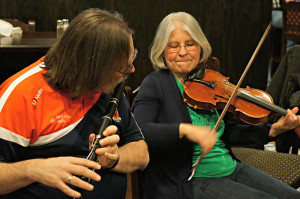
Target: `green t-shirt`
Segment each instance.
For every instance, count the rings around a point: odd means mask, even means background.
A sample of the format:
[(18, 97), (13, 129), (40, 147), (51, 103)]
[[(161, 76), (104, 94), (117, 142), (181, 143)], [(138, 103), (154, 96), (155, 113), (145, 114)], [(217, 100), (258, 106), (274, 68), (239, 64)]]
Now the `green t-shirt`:
[[(223, 120), (217, 130), (217, 139), (216, 143), (212, 149), (208, 154), (204, 156), (199, 165), (193, 177), (221, 177), (226, 176), (232, 174), (236, 166), (236, 161), (232, 159), (232, 158), (225, 146), (224, 142), (220, 138), (224, 131), (225, 125)], [(188, 110), (192, 121), (192, 124), (202, 126), (200, 125), (205, 125), (209, 126), (213, 129), (219, 117), (219, 115), (217, 111), (212, 112), (208, 110), (196, 110), (191, 108), (187, 105)], [(201, 155), (202, 149), (199, 145), (195, 143), (193, 147), (194, 147), (193, 156), (193, 165), (197, 159)], [(184, 90), (184, 86), (178, 81), (175, 76), (176, 82), (182, 94)]]

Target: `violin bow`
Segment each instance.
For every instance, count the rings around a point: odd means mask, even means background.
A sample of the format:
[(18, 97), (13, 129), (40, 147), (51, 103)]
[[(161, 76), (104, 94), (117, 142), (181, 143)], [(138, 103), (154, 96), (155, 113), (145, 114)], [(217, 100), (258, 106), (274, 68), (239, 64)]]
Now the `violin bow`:
[[(221, 114), (212, 131), (211, 130), (211, 134), (214, 133), (216, 133), (218, 128), (226, 113), (230, 105), (232, 100), (236, 97), (238, 90), (245, 77), (257, 54), (266, 38), (271, 28), (271, 22), (270, 22), (265, 31), (256, 48), (247, 65), (243, 73), (235, 87), (232, 94), (229, 99)], [(188, 177), (188, 181), (190, 181), (194, 175), (204, 155), (205, 154), (201, 153), (197, 160), (192, 166), (192, 172), (189, 178)]]

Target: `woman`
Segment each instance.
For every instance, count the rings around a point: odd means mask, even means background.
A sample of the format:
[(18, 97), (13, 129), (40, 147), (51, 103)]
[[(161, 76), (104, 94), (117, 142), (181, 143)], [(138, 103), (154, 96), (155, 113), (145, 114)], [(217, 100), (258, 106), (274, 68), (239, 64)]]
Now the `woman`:
[[(142, 83), (139, 91), (133, 102), (132, 109), (136, 119), (143, 132), (149, 147), (150, 157), (150, 162), (145, 172), (144, 198), (248, 198), (274, 198), (284, 196), (291, 198), (299, 198), (300, 193), (287, 185), (280, 182), (254, 167), (238, 162), (231, 152), (229, 142), (233, 134), (235, 139), (242, 135), (244, 140), (237, 140), (243, 142), (262, 144), (266, 143), (279, 134), (300, 125), (300, 117), (295, 115), (299, 108), (289, 110), (287, 115), (271, 126), (265, 125), (256, 126), (246, 125), (241, 125), (231, 121), (227, 117), (220, 125), (216, 133), (210, 133), (219, 116), (218, 112), (212, 112), (204, 110), (196, 111), (188, 107), (183, 101), (182, 94), (184, 87), (184, 81), (192, 70), (201, 62), (205, 61), (211, 55), (211, 48), (198, 23), (191, 15), (183, 12), (177, 12), (165, 17), (159, 26), (151, 48), (150, 58), (156, 71), (147, 76)], [(188, 181), (192, 165), (201, 153), (206, 154), (202, 160), (192, 180)]]

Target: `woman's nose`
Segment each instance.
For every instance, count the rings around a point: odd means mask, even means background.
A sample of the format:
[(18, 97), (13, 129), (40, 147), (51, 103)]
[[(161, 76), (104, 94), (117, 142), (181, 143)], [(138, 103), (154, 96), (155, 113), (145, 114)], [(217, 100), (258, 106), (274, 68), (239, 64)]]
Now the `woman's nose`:
[(178, 54), (182, 56), (187, 54), (188, 52), (184, 46), (181, 46), (178, 53), (180, 53)]

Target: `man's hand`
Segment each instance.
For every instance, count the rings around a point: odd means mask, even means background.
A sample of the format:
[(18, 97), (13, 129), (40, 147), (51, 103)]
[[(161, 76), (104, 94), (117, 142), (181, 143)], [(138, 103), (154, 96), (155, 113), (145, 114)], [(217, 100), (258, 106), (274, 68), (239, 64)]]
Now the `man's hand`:
[[(95, 152), (98, 156), (98, 161), (102, 168), (109, 168), (113, 166), (120, 157), (119, 150), (119, 148), (117, 144), (119, 142), (120, 138), (119, 136), (115, 134), (117, 131), (117, 127), (113, 125), (107, 127), (103, 133), (103, 135), (106, 137), (102, 139), (99, 141), (101, 148), (97, 149), (96, 150)], [(89, 138), (90, 145), (90, 149), (96, 134), (91, 134)]]
[(58, 158), (39, 159), (35, 159), (23, 162), (28, 162), (27, 172), (27, 176), (34, 182), (39, 182), (43, 184), (48, 186), (57, 188), (66, 194), (71, 197), (79, 198), (81, 195), (80, 193), (70, 188), (67, 183), (85, 190), (92, 191), (94, 186), (85, 181), (81, 180), (82, 176), (92, 179), (96, 181), (100, 181), (101, 177), (90, 169), (95, 169), (99, 170), (101, 167), (97, 162), (91, 161), (83, 158), (69, 157), (56, 157)]

